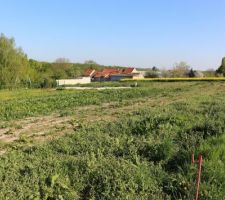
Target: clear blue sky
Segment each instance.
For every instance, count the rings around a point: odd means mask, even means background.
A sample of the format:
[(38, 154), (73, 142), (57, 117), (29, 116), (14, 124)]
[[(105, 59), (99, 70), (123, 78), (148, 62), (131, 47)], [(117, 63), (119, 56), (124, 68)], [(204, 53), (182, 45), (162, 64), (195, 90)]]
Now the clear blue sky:
[(53, 61), (59, 57), (69, 58), (72, 62), (84, 62), (85, 60), (92, 59), (99, 63), (107, 65), (119, 65), (141, 67), (150, 67), (154, 66), (163, 67), (170, 67), (176, 62), (181, 61), (185, 61), (195, 68), (201, 69), (216, 68), (220, 63), (223, 56), (225, 56), (225, 0), (35, 0), (2, 0), (0, 6), (0, 31), (9, 37), (14, 37), (18, 46), (21, 46), (30, 58), (44, 61)]

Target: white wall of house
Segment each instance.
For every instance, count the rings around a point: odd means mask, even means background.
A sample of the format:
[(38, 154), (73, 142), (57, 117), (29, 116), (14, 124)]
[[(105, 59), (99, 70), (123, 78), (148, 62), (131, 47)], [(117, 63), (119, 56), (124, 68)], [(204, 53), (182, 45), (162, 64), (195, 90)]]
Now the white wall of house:
[(135, 67), (134, 70), (130, 73), (139, 73), (136, 69)]
[(144, 78), (146, 72), (144, 71), (136, 71), (136, 74), (133, 75), (133, 79)]
[(84, 84), (90, 83), (91, 81), (91, 77), (79, 77), (81, 78), (71, 79), (66, 79), (56, 80), (58, 86), (69, 85)]

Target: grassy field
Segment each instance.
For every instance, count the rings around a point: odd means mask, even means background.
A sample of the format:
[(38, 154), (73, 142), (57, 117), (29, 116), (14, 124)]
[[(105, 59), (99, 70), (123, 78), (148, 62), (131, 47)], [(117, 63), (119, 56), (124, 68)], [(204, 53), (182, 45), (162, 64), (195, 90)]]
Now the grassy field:
[[(164, 83), (146, 82), (141, 84), (136, 88), (98, 91), (94, 89), (82, 91), (68, 90), (32, 90), (0, 91), (0, 199), (121, 199), (194, 199), (196, 171), (196, 165), (191, 165), (191, 155), (194, 151), (196, 157), (200, 152), (204, 158), (200, 196), (200, 200), (207, 199), (217, 200), (225, 199), (225, 101), (225, 82), (171, 82)], [(92, 87), (111, 86), (119, 86), (120, 83), (95, 83)], [(129, 83), (122, 83), (122, 86), (129, 86)]]

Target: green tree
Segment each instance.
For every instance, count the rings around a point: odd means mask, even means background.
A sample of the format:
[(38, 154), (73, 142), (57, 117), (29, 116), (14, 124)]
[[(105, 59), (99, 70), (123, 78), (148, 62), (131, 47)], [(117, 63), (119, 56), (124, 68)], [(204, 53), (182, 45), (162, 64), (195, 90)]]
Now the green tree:
[(22, 49), (16, 47), (15, 40), (12, 38), (8, 38), (3, 34), (1, 34), (0, 37), (0, 84), (1, 86), (10, 87), (10, 88), (14, 87), (20, 83), (29, 79), (29, 75), (28, 70), (29, 72), (28, 65), (28, 60)]
[(57, 79), (68, 78), (67, 71), (69, 71), (72, 65), (69, 60), (70, 59), (64, 58), (58, 58), (58, 60), (57, 58), (53, 64), (52, 62), (52, 68), (53, 74), (52, 78), (55, 79)]
[(221, 66), (216, 70), (217, 73), (222, 74), (223, 74), (224, 77), (225, 75), (225, 56), (222, 60)]
[(53, 64), (46, 62), (39, 62), (32, 59), (29, 60), (30, 68), (31, 86), (34, 87), (53, 87), (55, 84), (55, 79), (58, 79), (54, 76), (59, 76), (56, 71), (54, 72), (53, 68)]
[(159, 69), (155, 66), (153, 66), (152, 69), (152, 71), (159, 71)]
[(189, 77), (195, 77), (195, 72), (192, 67), (191, 70), (189, 72)]
[(57, 58), (54, 63), (59, 63), (63, 64), (68, 63), (66, 64), (70, 63), (70, 60), (66, 58), (60, 57), (62, 58)]
[(98, 63), (93, 60), (88, 60), (83, 63), (85, 64), (98, 65), (96, 64)]
[(162, 76), (162, 73), (159, 71), (150, 70), (145, 72), (145, 77), (148, 78), (158, 78)]

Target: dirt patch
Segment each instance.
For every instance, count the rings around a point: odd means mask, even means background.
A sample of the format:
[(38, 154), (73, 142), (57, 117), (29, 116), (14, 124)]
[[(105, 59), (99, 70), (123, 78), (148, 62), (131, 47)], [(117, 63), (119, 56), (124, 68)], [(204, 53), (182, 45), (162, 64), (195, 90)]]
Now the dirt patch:
[(21, 134), (22, 135), (28, 137), (32, 136), (33, 135), (44, 135), (46, 131), (47, 132), (56, 128), (60, 125), (64, 123), (66, 123), (71, 119), (68, 117), (61, 117), (58, 115), (54, 115), (38, 117), (27, 118), (22, 120), (12, 122), (12, 126), (9, 128), (1, 129), (0, 132), (0, 141), (8, 143), (20, 139)]

